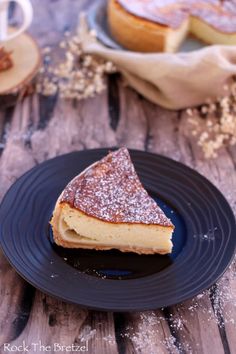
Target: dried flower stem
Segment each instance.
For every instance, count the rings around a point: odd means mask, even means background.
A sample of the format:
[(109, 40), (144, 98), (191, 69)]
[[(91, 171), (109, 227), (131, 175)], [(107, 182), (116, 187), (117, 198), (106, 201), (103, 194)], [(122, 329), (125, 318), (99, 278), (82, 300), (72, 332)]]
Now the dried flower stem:
[[(50, 48), (44, 48), (44, 65), (41, 69), (37, 84), (37, 91), (42, 94), (48, 96), (58, 93), (61, 98), (70, 99), (75, 99), (79, 100), (94, 96), (102, 92), (106, 88), (105, 81), (105, 74), (115, 73), (116, 69), (112, 62), (103, 60), (104, 59), (89, 55), (83, 52), (80, 39), (78, 34), (72, 35), (66, 32), (64, 40), (60, 44), (63, 54), (63, 58), (57, 65), (53, 64), (50, 55)], [(90, 34), (94, 37), (94, 32)]]
[[(206, 158), (216, 158), (218, 150), (224, 146), (232, 146), (236, 144), (236, 78), (234, 78), (231, 86), (224, 85), (224, 89), (226, 92), (225, 96), (217, 99), (215, 103), (208, 99), (205, 104), (197, 109), (187, 109), (187, 113), (189, 117), (189, 122), (193, 125), (192, 134), (198, 137), (198, 145), (201, 147)], [(201, 117), (201, 125), (196, 117)]]

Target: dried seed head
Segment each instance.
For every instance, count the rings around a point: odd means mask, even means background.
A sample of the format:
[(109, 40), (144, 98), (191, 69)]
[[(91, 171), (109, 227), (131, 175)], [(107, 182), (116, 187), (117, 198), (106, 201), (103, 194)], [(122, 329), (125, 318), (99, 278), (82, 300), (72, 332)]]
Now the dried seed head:
[[(234, 78), (231, 86), (226, 85), (222, 88), (226, 91), (226, 96), (219, 98), (217, 98), (215, 103), (208, 99), (206, 103), (199, 109), (197, 114), (192, 110), (192, 114), (189, 115), (190, 109), (187, 109), (187, 113), (189, 117), (188, 122), (193, 126), (192, 133), (195, 137), (198, 130), (198, 145), (200, 145), (206, 158), (216, 158), (218, 150), (225, 146), (231, 146), (236, 144), (236, 79)], [(199, 119), (199, 114), (203, 116), (200, 123)], [(195, 129), (197, 125), (198, 129)]]
[[(37, 91), (44, 95), (49, 96), (58, 93), (60, 97), (64, 98), (81, 100), (101, 93), (106, 88), (105, 81), (105, 74), (114, 73), (116, 69), (112, 62), (104, 60), (95, 56), (89, 55), (83, 52), (80, 38), (78, 34), (72, 35), (67, 31), (63, 40), (59, 45), (63, 52), (63, 59), (55, 65), (47, 54), (52, 51), (46, 48), (45, 48), (44, 53), (46, 54), (45, 58), (44, 65), (40, 70), (40, 74), (37, 83)], [(90, 31), (90, 35), (94, 37), (96, 35), (95, 31)]]

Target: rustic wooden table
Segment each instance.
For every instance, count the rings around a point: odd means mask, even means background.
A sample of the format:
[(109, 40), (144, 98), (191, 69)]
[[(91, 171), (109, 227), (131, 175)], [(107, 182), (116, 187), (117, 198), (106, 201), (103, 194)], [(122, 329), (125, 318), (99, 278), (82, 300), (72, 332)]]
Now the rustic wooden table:
[[(185, 113), (165, 110), (148, 102), (131, 89), (123, 86), (118, 75), (113, 73), (108, 80), (108, 89), (97, 97), (78, 102), (63, 101), (55, 97), (44, 97), (34, 94), (19, 98), (12, 107), (11, 98), (1, 99), (0, 116), (1, 148), (0, 167), (0, 197), (2, 197), (13, 182), (27, 170), (47, 159), (70, 151), (108, 146), (125, 145), (130, 148), (145, 150), (165, 155), (180, 161), (194, 168), (211, 180), (225, 195), (235, 209), (236, 187), (236, 148), (222, 149), (217, 159), (205, 160), (199, 147), (190, 132), (191, 128)], [(112, 313), (89, 311), (54, 299), (36, 290), (20, 278), (1, 253), (0, 262), (0, 337), (1, 353), (4, 353), (4, 342), (19, 346), (24, 340), (27, 345), (31, 345), (30, 353), (35, 352), (31, 344), (40, 341), (44, 345), (52, 345), (57, 342), (66, 346), (88, 339), (89, 353), (204, 353), (209, 354), (236, 353), (236, 292), (235, 263), (231, 266), (219, 283), (199, 296), (180, 305), (151, 312), (139, 313)], [(30, 30), (41, 46), (52, 46), (59, 42), (64, 31), (76, 28), (79, 10), (86, 9), (91, 0), (32, 0), (35, 12), (34, 22)], [(13, 18), (17, 20), (19, 14), (15, 13)]]

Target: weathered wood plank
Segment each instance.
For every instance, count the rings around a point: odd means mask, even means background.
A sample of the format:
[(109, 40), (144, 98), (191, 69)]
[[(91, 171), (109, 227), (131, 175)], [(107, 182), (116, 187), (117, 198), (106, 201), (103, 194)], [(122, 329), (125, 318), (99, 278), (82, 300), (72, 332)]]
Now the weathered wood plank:
[(42, 345), (49, 345), (53, 349), (49, 353), (53, 353), (54, 343), (57, 343), (68, 346), (77, 343), (81, 343), (80, 332), (83, 327), (83, 324), (86, 319), (88, 311), (82, 310), (75, 306), (63, 303), (63, 302), (56, 300), (37, 291), (36, 295), (29, 319), (25, 328), (17, 339), (11, 342), (11, 345), (20, 345), (24, 340), (26, 344), (30, 346), (31, 353), (41, 351), (32, 345), (32, 343), (42, 343)]
[[(0, 197), (2, 198), (6, 191), (15, 180), (19, 176), (29, 169), (35, 165), (34, 160), (32, 155), (30, 149), (25, 146), (25, 143), (28, 136), (30, 122), (31, 102), (31, 98), (27, 97), (23, 102), (18, 102), (14, 110), (11, 123), (8, 129), (7, 134), (7, 138), (4, 150), (1, 157), (0, 164), (0, 174), (1, 178), (0, 193)], [(32, 109), (32, 115), (33, 113), (33, 107)]]
[(91, 333), (94, 333), (91, 338), (90, 345), (90, 349), (91, 353), (96, 353), (101, 354), (105, 353), (110, 354), (118, 354), (118, 349), (116, 340), (113, 312), (108, 312), (90, 311), (85, 325), (89, 325), (88, 326), (93, 329)]
[(225, 299), (223, 308), (220, 312), (223, 318), (224, 324), (223, 322), (223, 327), (225, 330), (227, 340), (229, 348), (231, 353), (236, 353), (236, 341), (235, 337), (236, 327), (236, 278), (235, 280), (236, 269), (235, 260), (229, 270), (220, 282), (219, 287), (219, 300), (221, 307), (221, 295), (223, 292)]
[(176, 160), (181, 160), (181, 155), (178, 146), (178, 133), (179, 117), (180, 113), (166, 110), (151, 103), (146, 101), (145, 100), (143, 104), (145, 113), (147, 118), (148, 126), (148, 139), (146, 145), (148, 151), (153, 152), (167, 156), (172, 158)]
[[(236, 353), (235, 333), (236, 329), (236, 280), (235, 276), (236, 272), (236, 257), (235, 257), (229, 269), (220, 283), (220, 287), (222, 292), (226, 292), (227, 296), (226, 297), (225, 305), (223, 309), (223, 315), (225, 328), (228, 342), (231, 353)], [(236, 215), (236, 196), (235, 187), (230, 185), (225, 184), (224, 188), (224, 192), (226, 196), (229, 201), (234, 212)], [(235, 186), (235, 181), (236, 175), (235, 171), (236, 167), (236, 146), (227, 149), (227, 150), (231, 159), (234, 169), (233, 175), (234, 181)]]
[[(31, 343), (36, 343), (48, 346), (53, 349), (47, 351), (54, 354), (53, 348), (55, 344), (67, 346), (76, 345), (83, 345), (87, 344), (90, 353), (97, 353), (102, 354), (117, 353), (117, 346), (116, 342), (113, 317), (112, 313), (88, 311), (81, 309), (77, 306), (64, 303), (58, 300), (56, 300), (37, 291), (33, 306), (27, 323), (24, 329), (16, 339), (11, 341), (11, 345), (20, 345), (24, 339), (26, 344), (30, 346), (33, 353), (35, 348)], [(67, 349), (68, 354), (75, 351)]]
[(126, 349), (125, 353), (140, 353), (144, 354), (149, 353), (161, 353), (165, 354), (170, 353), (176, 354), (179, 353), (178, 343), (176, 342), (176, 338), (172, 335), (165, 316), (160, 310), (153, 312), (148, 311), (146, 312), (141, 312), (126, 314), (125, 319), (126, 325), (124, 333), (120, 333), (126, 341)]
[(113, 131), (109, 125), (109, 119), (107, 103), (107, 92), (103, 92), (100, 96), (90, 99), (85, 102), (79, 102), (74, 104), (69, 101), (58, 101), (49, 123), (45, 129), (37, 130), (32, 134), (31, 141), (33, 154), (35, 159), (38, 163), (54, 156), (72, 151), (79, 150), (86, 148), (95, 148), (103, 146), (112, 146), (116, 145), (116, 140)]
[[(174, 335), (177, 336), (182, 348), (187, 352), (203, 354), (201, 353), (215, 353), (219, 354), (224, 353), (224, 349), (220, 335), (214, 312), (209, 298), (209, 294), (204, 294), (201, 298), (187, 301), (180, 305), (172, 307), (169, 310), (172, 315), (170, 320), (173, 324)], [(213, 342), (209, 337), (209, 332), (213, 336), (214, 340)]]
[(0, 151), (2, 151), (4, 147), (4, 125), (5, 117), (5, 113), (4, 111), (0, 111)]
[[(179, 307), (177, 306), (172, 309), (176, 319), (182, 318), (186, 323), (182, 330), (178, 332), (183, 342), (188, 343), (195, 352), (203, 353), (211, 351), (218, 353), (228, 352), (229, 348), (235, 348), (235, 337), (231, 335), (233, 323), (224, 324), (224, 314), (226, 313), (224, 307), (226, 303), (224, 284), (227, 278), (226, 274), (218, 286), (219, 296), (213, 290), (198, 298), (183, 304)], [(191, 126), (185, 113), (183, 113), (179, 123), (179, 149), (181, 152), (181, 160), (197, 170), (213, 182), (223, 193), (227, 197), (231, 200), (235, 200), (235, 193), (236, 179), (234, 166), (230, 157), (226, 150), (222, 149), (218, 158), (214, 160), (205, 160), (201, 151), (191, 133)], [(226, 305), (231, 308), (231, 316), (235, 319), (235, 307), (231, 302)], [(214, 306), (214, 301), (219, 301), (223, 303), (219, 304), (221, 314)], [(209, 331), (214, 338), (214, 343), (209, 338)]]
[[(22, 326), (25, 324), (21, 321), (27, 321), (27, 316), (29, 315), (30, 307), (27, 312), (22, 310), (22, 301), (26, 296), (28, 292), (24, 282), (16, 273), (7, 261), (0, 251), (0, 274), (1, 278), (0, 287), (0, 292), (1, 296), (0, 301), (0, 348), (3, 343), (12, 341), (18, 336), (22, 329), (18, 325), (20, 321)], [(14, 291), (11, 290), (14, 288)]]
[[(190, 301), (180, 307), (176, 306), (168, 310), (171, 315), (170, 324), (172, 323), (172, 333), (179, 343), (181, 349), (198, 353), (208, 353), (210, 349), (217, 353), (223, 353), (224, 349), (221, 340), (216, 318), (210, 300), (209, 293), (202, 298), (194, 300), (197, 309), (195, 310)], [(189, 127), (186, 116), (179, 113), (171, 112), (155, 106), (145, 102), (145, 111), (149, 120), (149, 140), (147, 146), (150, 151), (162, 154), (183, 162), (193, 167), (198, 168), (198, 160), (202, 161), (200, 164), (203, 170), (204, 166), (210, 163), (202, 159), (202, 155), (200, 150), (197, 146), (195, 141), (194, 146), (197, 152), (194, 153), (192, 146), (193, 142), (191, 133), (185, 128)], [(209, 333), (207, 330), (209, 327), (209, 318), (211, 318), (210, 332), (214, 334), (215, 341), (214, 348), (209, 338)], [(209, 177), (213, 173), (212, 169), (204, 173)], [(232, 172), (232, 166), (228, 166)]]

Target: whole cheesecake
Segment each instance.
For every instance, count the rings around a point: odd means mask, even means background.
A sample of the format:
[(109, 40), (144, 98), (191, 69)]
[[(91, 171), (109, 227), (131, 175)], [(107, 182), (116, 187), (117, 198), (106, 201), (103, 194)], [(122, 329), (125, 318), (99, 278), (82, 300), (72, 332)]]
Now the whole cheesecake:
[(108, 250), (114, 248), (124, 252), (135, 252), (141, 254), (152, 254), (156, 253), (165, 254), (170, 253), (172, 249), (172, 243), (171, 239), (174, 228), (172, 223), (143, 187), (133, 166), (129, 153), (126, 148), (122, 148), (111, 153), (89, 167), (70, 182), (63, 191), (56, 204), (51, 222), (55, 242), (62, 247), (73, 248), (83, 248), (99, 250)]
[(236, 0), (202, 0), (198, 1), (192, 0), (108, 0), (108, 22), (113, 37), (124, 47), (133, 51), (148, 52), (175, 52), (189, 33), (209, 44), (221, 44), (236, 45)]

